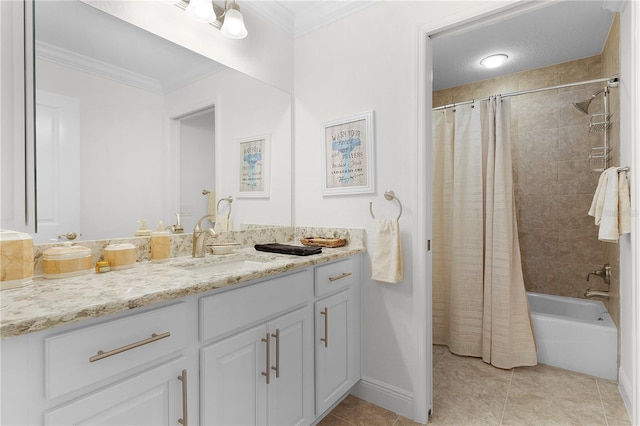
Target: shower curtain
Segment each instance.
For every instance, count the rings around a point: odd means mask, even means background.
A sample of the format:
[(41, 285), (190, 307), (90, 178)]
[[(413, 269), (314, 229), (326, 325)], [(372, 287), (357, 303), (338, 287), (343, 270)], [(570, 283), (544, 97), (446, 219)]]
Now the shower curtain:
[(497, 96), (489, 100), (433, 112), (434, 167), (433, 208), (433, 338), (434, 344), (445, 344), (455, 354), (478, 357), (497, 367), (506, 369), (537, 364), (536, 351), (523, 278), (514, 204), (510, 136), (510, 99)]

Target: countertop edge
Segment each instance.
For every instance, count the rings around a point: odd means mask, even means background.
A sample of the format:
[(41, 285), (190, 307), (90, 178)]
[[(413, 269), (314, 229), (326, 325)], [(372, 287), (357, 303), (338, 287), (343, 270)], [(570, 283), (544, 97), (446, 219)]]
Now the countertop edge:
[[(76, 297), (79, 302), (77, 306), (58, 312), (53, 311), (30, 315), (20, 312), (12, 312), (12, 296), (17, 300), (24, 301), (30, 299), (30, 291), (26, 288), (2, 291), (2, 310), (0, 314), (0, 336), (2, 340), (79, 322), (184, 297), (276, 275), (342, 259), (367, 252), (364, 246), (356, 246), (337, 249), (325, 249), (321, 255), (307, 256), (295, 256), (268, 254), (275, 259), (274, 264), (265, 261), (265, 269), (251, 271), (236, 275), (224, 276), (219, 275), (212, 278), (195, 277), (188, 274), (188, 269), (183, 269), (185, 280), (192, 279), (189, 283), (158, 289), (151, 289), (128, 296), (116, 297), (112, 300), (94, 300), (91, 294), (80, 294)], [(174, 258), (171, 265), (154, 265), (149, 262), (142, 262), (137, 268), (126, 271), (122, 276), (122, 281), (134, 279), (153, 279), (145, 276), (145, 272), (155, 267), (157, 271), (168, 271), (170, 267), (179, 272), (180, 265), (176, 266), (176, 262), (188, 262), (189, 258)], [(42, 285), (49, 285), (54, 288), (50, 293), (60, 289), (71, 293), (73, 285), (82, 281), (82, 276), (74, 279), (65, 279), (50, 281), (44, 281)], [(43, 301), (47, 294), (46, 292), (34, 292), (39, 299), (28, 301), (36, 304)], [(105, 274), (95, 274), (92, 279), (96, 280), (95, 275), (106, 275), (124, 272), (118, 271)], [(106, 292), (101, 296), (106, 299), (110, 293)], [(113, 293), (124, 291), (116, 288)], [(93, 292), (101, 290), (92, 288)], [(17, 305), (13, 310), (21, 308)], [(64, 287), (68, 282), (69, 288)]]

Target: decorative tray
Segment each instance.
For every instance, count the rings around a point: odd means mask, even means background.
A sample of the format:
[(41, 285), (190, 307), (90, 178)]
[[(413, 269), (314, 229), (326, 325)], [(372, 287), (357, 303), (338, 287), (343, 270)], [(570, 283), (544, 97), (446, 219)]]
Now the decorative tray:
[(347, 244), (347, 240), (343, 238), (334, 238), (312, 237), (307, 237), (299, 239), (303, 245), (308, 246), (328, 247), (330, 248), (341, 247)]

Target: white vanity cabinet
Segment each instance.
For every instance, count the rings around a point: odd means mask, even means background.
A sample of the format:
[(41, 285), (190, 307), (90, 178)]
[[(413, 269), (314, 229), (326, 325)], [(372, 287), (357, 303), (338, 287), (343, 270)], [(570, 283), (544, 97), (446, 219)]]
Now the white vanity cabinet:
[(301, 268), (276, 276), (153, 304), (131, 310), (2, 340), (0, 348), (1, 386), (0, 425), (118, 424), (137, 425), (311, 425), (355, 384), (360, 376), (359, 255), (342, 260)]
[(183, 378), (187, 376), (186, 369), (182, 369), (184, 362), (184, 358), (179, 358), (173, 361), (165, 363), (127, 379), (122, 382), (86, 396), (57, 408), (44, 412), (44, 425), (128, 425), (176, 425), (181, 420), (186, 419), (183, 410), (182, 399), (187, 397), (183, 393), (183, 388), (186, 384)]
[(315, 303), (315, 354), (316, 374), (315, 378), (316, 400), (316, 414), (321, 415), (343, 396), (360, 379), (360, 313), (359, 290), (359, 274), (360, 266), (355, 257), (326, 265), (318, 266), (315, 271), (315, 288), (317, 301)]
[(313, 355), (313, 277), (311, 269), (265, 282), (254, 288), (248, 287), (220, 295), (210, 296), (201, 302), (202, 312), (201, 317), (212, 324), (201, 324), (205, 337), (215, 337), (214, 328), (223, 333), (229, 329), (228, 318), (231, 313), (224, 310), (223, 306), (234, 306), (235, 328), (246, 326), (242, 330), (202, 348), (200, 356), (201, 384), (201, 415), (202, 425), (309, 425), (314, 419), (313, 396), (314, 392), (313, 379), (314, 364)]
[(25, 335), (2, 342), (2, 424), (57, 425), (84, 424), (98, 425), (109, 424), (174, 425), (181, 419), (188, 418), (188, 370), (195, 371), (184, 356), (189, 336), (187, 302), (179, 302), (134, 314), (129, 313), (109, 319), (91, 320), (88, 325), (82, 324)]

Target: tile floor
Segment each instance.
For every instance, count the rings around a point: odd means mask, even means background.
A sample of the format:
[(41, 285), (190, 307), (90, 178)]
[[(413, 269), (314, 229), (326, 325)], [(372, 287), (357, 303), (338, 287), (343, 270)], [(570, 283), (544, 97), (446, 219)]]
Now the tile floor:
[[(601, 425), (609, 426), (631, 425), (617, 387), (617, 383), (543, 365), (502, 370), (490, 366), (478, 359), (453, 355), (444, 346), (434, 346), (434, 409), (429, 424), (434, 425)], [(408, 426), (417, 424), (410, 420), (353, 396), (349, 396), (320, 422), (320, 426), (350, 426), (354, 425), (371, 426)]]

